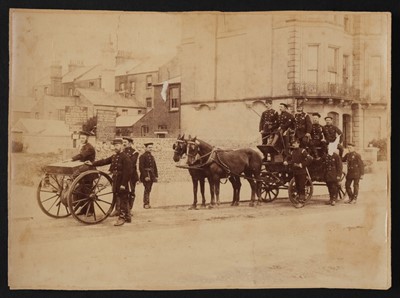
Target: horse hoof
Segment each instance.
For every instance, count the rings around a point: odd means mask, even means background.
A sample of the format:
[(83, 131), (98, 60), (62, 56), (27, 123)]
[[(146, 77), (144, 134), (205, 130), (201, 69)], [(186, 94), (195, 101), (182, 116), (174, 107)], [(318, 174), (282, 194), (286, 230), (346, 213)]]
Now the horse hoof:
[(208, 204), (208, 209), (212, 209), (216, 206), (211, 204), (209, 206)]
[(250, 202), (249, 205), (250, 207), (254, 207), (255, 206), (254, 202)]
[(187, 209), (191, 210), (197, 210), (198, 209), (197, 206), (192, 206)]

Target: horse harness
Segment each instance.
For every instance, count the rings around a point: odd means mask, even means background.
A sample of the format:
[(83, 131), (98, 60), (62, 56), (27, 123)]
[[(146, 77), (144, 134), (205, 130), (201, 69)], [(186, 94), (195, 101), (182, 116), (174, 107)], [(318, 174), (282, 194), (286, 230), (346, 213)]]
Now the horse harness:
[[(263, 181), (260, 179), (256, 179), (253, 177), (248, 177), (245, 175), (234, 173), (230, 170), (229, 166), (225, 163), (222, 160), (218, 154), (218, 152), (224, 151), (224, 150), (213, 147), (212, 151), (199, 157), (198, 159), (201, 159), (207, 156), (209, 156), (206, 162), (199, 165), (194, 168), (197, 169), (202, 169), (206, 166), (207, 166), (213, 162), (214, 162), (222, 168), (227, 174), (228, 175), (226, 182), (229, 178), (232, 175), (245, 178), (246, 179), (252, 179), (255, 181)], [(187, 144), (191, 143), (190, 144), (195, 146), (195, 148), (197, 147), (195, 154), (191, 154), (189, 151), (189, 146), (187, 146), (187, 150), (186, 154), (189, 156), (194, 157), (198, 154), (198, 145), (196, 142), (192, 141), (187, 141)]]

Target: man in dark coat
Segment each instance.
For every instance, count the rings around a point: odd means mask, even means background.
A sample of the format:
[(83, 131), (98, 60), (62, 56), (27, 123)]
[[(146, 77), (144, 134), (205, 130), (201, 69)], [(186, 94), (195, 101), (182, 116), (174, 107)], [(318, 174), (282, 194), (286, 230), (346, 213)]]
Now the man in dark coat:
[[(88, 161), (92, 162), (95, 160), (96, 152), (95, 148), (87, 141), (91, 133), (83, 131), (80, 131), (79, 134), (80, 145), (80, 149), (79, 154), (75, 155), (69, 159), (63, 162), (76, 161), (84, 162)], [(72, 175), (71, 179), (73, 180), (77, 177), (82, 173), (86, 171), (91, 169), (92, 167), (86, 164), (84, 164), (77, 169)], [(91, 216), (92, 210), (87, 211), (88, 205), (85, 205), (76, 215), (86, 215)], [(90, 184), (93, 180), (89, 177), (87, 177), (84, 183)], [(64, 191), (63, 195), (66, 194)]]
[(271, 144), (271, 146), (275, 146), (275, 145), (280, 134), (283, 138), (284, 146), (285, 148), (286, 156), (288, 155), (289, 141), (289, 129), (294, 129), (294, 119), (293, 115), (288, 112), (288, 105), (283, 103), (279, 104), (280, 112), (281, 112), (278, 117), (278, 127), (275, 133), (274, 139), (273, 140)]
[[(319, 120), (321, 116), (319, 113), (313, 113), (312, 115), (313, 121), (312, 119), (311, 135), (311, 139), (309, 143), (311, 153), (317, 160), (323, 155), (318, 152), (323, 152), (326, 153), (327, 148), (326, 147), (326, 143), (324, 139), (323, 131), (323, 127), (319, 124)], [(320, 151), (316, 148), (321, 148)]]
[[(354, 144), (348, 142), (347, 147), (349, 152), (343, 157), (343, 161), (347, 163), (347, 170), (345, 186), (346, 190), (350, 200), (345, 203), (356, 203), (359, 189), (359, 180), (363, 178), (364, 172), (364, 165), (360, 155), (354, 149)], [(352, 182), (353, 184), (354, 191), (352, 191), (351, 186)]]
[(153, 183), (158, 181), (158, 174), (156, 162), (151, 152), (153, 148), (153, 143), (144, 143), (145, 151), (139, 158), (139, 162), (140, 180), (144, 186), (144, 196), (143, 198), (144, 208), (147, 209), (151, 208), (150, 203), (150, 195)]
[(304, 206), (305, 198), (305, 190), (307, 174), (306, 168), (311, 162), (313, 158), (309, 155), (306, 149), (300, 147), (300, 141), (296, 138), (292, 144), (294, 149), (288, 157), (287, 156), (284, 162), (284, 165), (288, 165), (289, 160), (292, 162), (293, 176), (295, 180), (295, 184), (298, 195), (298, 202), (295, 206), (296, 208), (300, 208)]
[(311, 136), (312, 123), (309, 115), (303, 111), (303, 107), (300, 103), (299, 105), (297, 105), (296, 113), (294, 117), (295, 137), (300, 140), (300, 147), (303, 148), (307, 148), (310, 140)]
[(333, 125), (333, 121), (332, 117), (328, 116), (326, 117), (325, 118), (326, 124), (323, 128), (323, 131), (324, 137), (328, 145), (336, 140), (337, 136), (340, 136), (339, 143), (337, 147), (338, 150), (339, 148), (339, 154), (341, 158), (343, 154), (343, 147), (341, 144), (343, 140), (343, 138), (342, 131), (337, 127)]
[(93, 162), (87, 161), (86, 164), (96, 166), (101, 166), (105, 165), (110, 164), (109, 170), (112, 174), (112, 189), (114, 196), (119, 197), (120, 201), (119, 213), (119, 217), (117, 221), (114, 225), (117, 226), (121, 226), (126, 222), (131, 223), (131, 216), (129, 210), (129, 200), (128, 196), (129, 192), (129, 188), (128, 186), (131, 174), (132, 168), (131, 161), (127, 154), (123, 152), (122, 139), (115, 139), (113, 142), (114, 146), (115, 154), (107, 158)]
[(335, 148), (332, 149), (330, 148), (327, 155), (326, 154), (324, 159), (325, 177), (325, 181), (328, 188), (330, 200), (326, 203), (335, 206), (338, 195), (339, 187), (339, 183), (342, 173), (343, 168), (341, 159), (338, 154), (334, 152)]
[(268, 143), (268, 140), (272, 140), (269, 142), (272, 142), (273, 137), (273, 133), (276, 129), (278, 125), (278, 112), (273, 109), (272, 108), (272, 100), (270, 99), (265, 100), (266, 110), (262, 113), (259, 125), (259, 132), (261, 133), (262, 137), (262, 143), (263, 145)]
[(133, 139), (128, 137), (123, 137), (123, 141), (124, 151), (130, 158), (131, 159), (132, 169), (131, 178), (129, 182), (130, 190), (130, 198), (129, 203), (130, 209), (131, 211), (135, 200), (135, 190), (136, 184), (139, 180), (138, 174), (137, 171), (137, 161), (139, 156), (139, 152), (135, 150), (132, 146), (133, 146)]
[(79, 154), (76, 155), (71, 158), (70, 161), (79, 161), (84, 162), (88, 160), (92, 162), (95, 160), (96, 153), (95, 149), (88, 141), (88, 140), (90, 133), (82, 131), (79, 133), (79, 137), (81, 145)]

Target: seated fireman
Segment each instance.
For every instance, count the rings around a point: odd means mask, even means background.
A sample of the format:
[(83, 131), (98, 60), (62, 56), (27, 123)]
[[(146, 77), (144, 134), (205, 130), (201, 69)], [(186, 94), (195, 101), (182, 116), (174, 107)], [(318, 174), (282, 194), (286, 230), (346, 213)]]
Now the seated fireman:
[(278, 125), (278, 113), (273, 109), (272, 108), (272, 100), (270, 99), (266, 99), (265, 103), (266, 109), (262, 114), (260, 119), (259, 128), (259, 132), (261, 133), (262, 139), (262, 145), (269, 144), (269, 140), (271, 140), (272, 142), (273, 137), (273, 133), (276, 129)]
[(283, 139), (284, 147), (286, 151), (287, 152), (288, 152), (289, 144), (289, 131), (290, 129), (294, 129), (294, 116), (288, 112), (288, 105), (283, 103), (282, 102), (279, 106), (280, 112), (278, 119), (278, 123), (279, 125), (276, 131), (275, 130), (274, 138), (271, 144), (274, 148), (279, 137), (280, 135)]

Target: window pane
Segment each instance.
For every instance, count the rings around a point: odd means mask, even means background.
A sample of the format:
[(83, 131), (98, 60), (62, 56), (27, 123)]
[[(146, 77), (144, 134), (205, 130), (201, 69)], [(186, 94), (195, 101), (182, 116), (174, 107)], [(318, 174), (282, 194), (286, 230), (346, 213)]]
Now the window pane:
[(318, 68), (318, 45), (310, 45), (308, 49), (308, 69), (311, 70), (317, 70)]
[(170, 91), (170, 97), (175, 99), (179, 97), (179, 89), (177, 88), (171, 88)]

